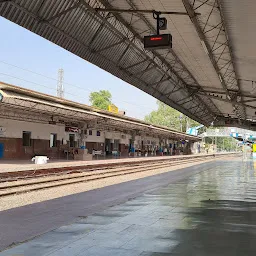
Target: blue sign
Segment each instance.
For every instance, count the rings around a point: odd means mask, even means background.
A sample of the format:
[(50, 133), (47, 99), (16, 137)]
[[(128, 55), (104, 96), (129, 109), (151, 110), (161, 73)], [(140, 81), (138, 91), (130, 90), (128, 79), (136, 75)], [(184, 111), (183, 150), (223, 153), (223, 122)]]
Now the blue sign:
[(3, 158), (4, 154), (4, 144), (2, 143), (0, 143), (0, 159)]
[(188, 128), (186, 132), (187, 134), (197, 136), (198, 134), (198, 130), (195, 128)]

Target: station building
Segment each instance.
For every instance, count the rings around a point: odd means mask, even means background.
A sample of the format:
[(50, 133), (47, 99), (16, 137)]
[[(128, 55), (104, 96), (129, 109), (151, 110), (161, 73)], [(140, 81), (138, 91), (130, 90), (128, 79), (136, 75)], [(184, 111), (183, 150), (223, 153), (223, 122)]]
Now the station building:
[(197, 148), (197, 142), (201, 139), (193, 136), (164, 127), (150, 124), (140, 120), (106, 111), (64, 99), (40, 93), (12, 85), (0, 82), (0, 159), (29, 159), (36, 155), (45, 155), (52, 159), (62, 159), (89, 160), (95, 156), (104, 158), (111, 157), (148, 156), (160, 155), (187, 154), (195, 153)]

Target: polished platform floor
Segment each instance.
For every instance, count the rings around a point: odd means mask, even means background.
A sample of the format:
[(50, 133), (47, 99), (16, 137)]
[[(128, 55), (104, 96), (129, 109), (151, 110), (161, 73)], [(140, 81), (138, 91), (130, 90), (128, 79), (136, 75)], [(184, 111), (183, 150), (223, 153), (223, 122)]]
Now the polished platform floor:
[(38, 255), (61, 256), (69, 255), (86, 256), (106, 256), (111, 255), (129, 256), (133, 255), (152, 256), (178, 255), (183, 256), (229, 256), (256, 255), (256, 163), (251, 160), (234, 160), (219, 161), (214, 165), (201, 165), (200, 171), (193, 171), (192, 175), (171, 183), (160, 188), (148, 191), (121, 204), (110, 207), (89, 216), (79, 216), (76, 221), (68, 225), (62, 226), (26, 242), (13, 247), (0, 253), (1, 256), (22, 255), (30, 256)]

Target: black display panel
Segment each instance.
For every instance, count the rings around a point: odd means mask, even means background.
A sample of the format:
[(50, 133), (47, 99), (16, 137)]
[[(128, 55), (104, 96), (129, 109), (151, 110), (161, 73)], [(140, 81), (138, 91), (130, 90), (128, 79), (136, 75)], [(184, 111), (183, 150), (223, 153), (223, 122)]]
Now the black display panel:
[(161, 49), (172, 48), (172, 38), (171, 34), (160, 34), (162, 35), (157, 35), (145, 36), (144, 39), (144, 48), (147, 49)]

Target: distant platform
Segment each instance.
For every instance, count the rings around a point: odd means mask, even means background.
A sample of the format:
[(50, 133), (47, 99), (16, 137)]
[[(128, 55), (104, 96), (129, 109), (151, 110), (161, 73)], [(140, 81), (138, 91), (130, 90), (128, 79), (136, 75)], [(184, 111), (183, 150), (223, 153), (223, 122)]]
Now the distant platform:
[(67, 168), (89, 166), (100, 166), (120, 164), (153, 161), (165, 160), (172, 159), (174, 160), (185, 159), (203, 157), (208, 157), (216, 155), (230, 155), (230, 153), (224, 153), (220, 154), (199, 154), (187, 155), (165, 156), (143, 157), (135, 157), (116, 159), (110, 159), (98, 160), (86, 161), (64, 160), (49, 160), (47, 164), (35, 164), (29, 160), (0, 160), (0, 173), (9, 172), (25, 171), (32, 170), (48, 169), (61, 168)]

